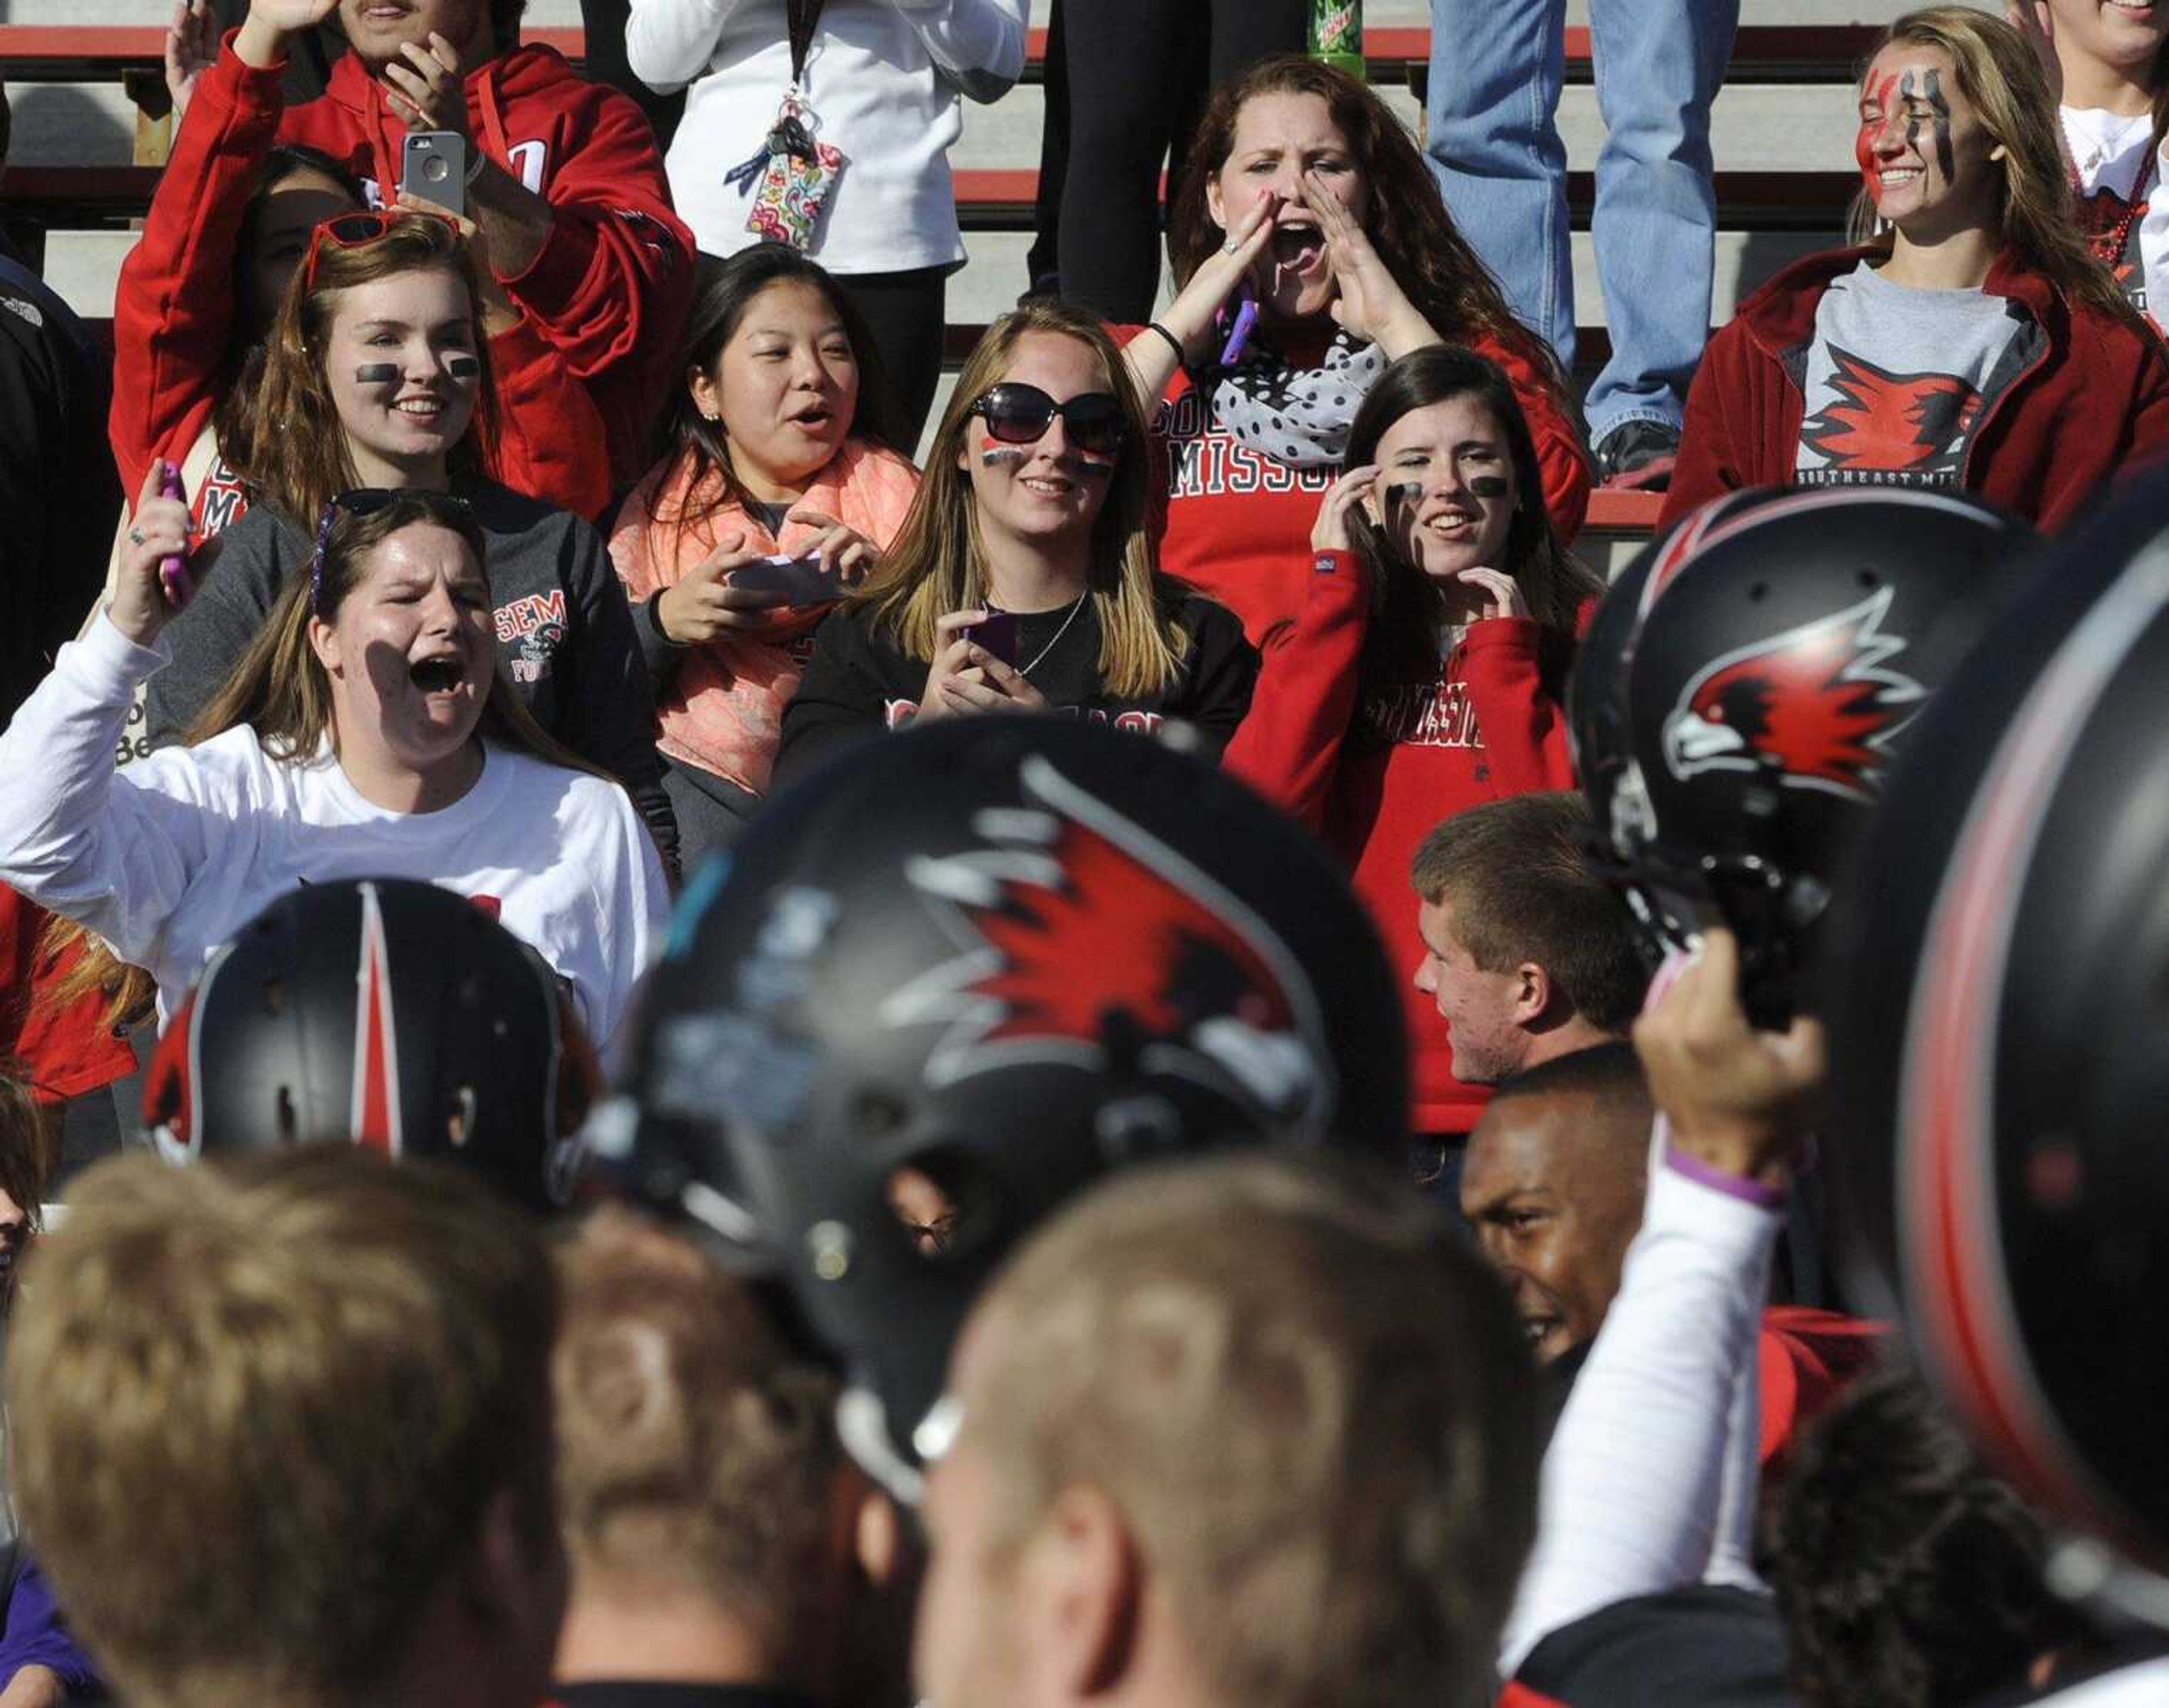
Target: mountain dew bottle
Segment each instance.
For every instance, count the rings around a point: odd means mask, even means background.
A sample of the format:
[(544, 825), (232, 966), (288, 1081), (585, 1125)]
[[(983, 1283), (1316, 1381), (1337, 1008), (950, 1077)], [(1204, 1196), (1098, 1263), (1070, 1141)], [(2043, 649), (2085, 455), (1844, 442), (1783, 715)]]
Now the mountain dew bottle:
[(1367, 77), (1363, 49), (1362, 0), (1311, 0), (1308, 35), (1308, 55), (1362, 80)]

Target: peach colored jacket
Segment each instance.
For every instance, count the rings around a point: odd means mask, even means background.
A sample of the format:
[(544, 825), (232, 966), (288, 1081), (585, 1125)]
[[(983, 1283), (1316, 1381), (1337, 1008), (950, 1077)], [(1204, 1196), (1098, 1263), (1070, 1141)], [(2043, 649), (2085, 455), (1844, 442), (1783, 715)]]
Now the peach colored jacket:
[[(657, 684), (662, 752), (674, 762), (702, 768), (758, 795), (767, 790), (784, 709), (797, 690), (815, 628), (829, 605), (780, 609), (761, 625), (685, 649), (674, 677)], [(626, 497), (608, 545), (630, 599), (640, 604), (695, 568), (715, 550), (717, 540), (743, 529), (749, 551), (785, 551), (812, 547), (820, 530), (804, 524), (787, 521), (779, 539), (740, 505), (727, 504), (688, 529), (654, 520), (682, 513), (688, 478), (674, 459), (653, 468)], [(899, 455), (849, 439), (793, 507), (834, 517), (885, 550), (909, 509), (919, 480), (916, 468)]]

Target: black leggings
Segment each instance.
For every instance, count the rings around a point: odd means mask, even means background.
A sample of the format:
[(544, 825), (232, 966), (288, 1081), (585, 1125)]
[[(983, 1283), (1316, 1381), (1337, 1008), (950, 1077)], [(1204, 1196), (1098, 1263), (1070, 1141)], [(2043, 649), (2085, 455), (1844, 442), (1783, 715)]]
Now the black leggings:
[(896, 450), (914, 458), (919, 438), (938, 385), (942, 367), (947, 269), (930, 268), (877, 274), (836, 275), (836, 280), (868, 324), (882, 368)]
[(1310, 0), (1090, 0), (1065, 8), (1062, 33), (1068, 83), (1069, 154), (1063, 175), (1056, 260), (1063, 296), (1104, 317), (1122, 322), (1143, 322), (1151, 312), (1159, 279), (1162, 247), (1154, 180), (1173, 147), (1172, 177), (1186, 166), (1189, 138), (1208, 91), (1270, 52), (1303, 49)]

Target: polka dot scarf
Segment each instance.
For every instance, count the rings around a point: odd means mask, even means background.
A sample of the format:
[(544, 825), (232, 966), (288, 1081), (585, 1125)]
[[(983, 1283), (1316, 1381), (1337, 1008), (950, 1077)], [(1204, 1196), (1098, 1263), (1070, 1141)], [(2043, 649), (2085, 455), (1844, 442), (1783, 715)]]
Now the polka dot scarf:
[(1235, 366), (1210, 370), (1206, 375), (1217, 422), (1242, 443), (1290, 467), (1303, 469), (1339, 466), (1343, 458), (1354, 416), (1386, 364), (1379, 347), (1338, 328), (1319, 367), (1308, 370), (1291, 370), (1262, 338), (1254, 338), (1244, 358)]

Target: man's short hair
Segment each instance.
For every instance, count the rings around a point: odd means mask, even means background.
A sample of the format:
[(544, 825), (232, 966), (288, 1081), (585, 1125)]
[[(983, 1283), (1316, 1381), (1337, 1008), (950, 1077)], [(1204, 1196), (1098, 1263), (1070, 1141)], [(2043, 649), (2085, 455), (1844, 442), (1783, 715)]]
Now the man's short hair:
[(559, 1254), (564, 1313), (554, 1365), (558, 1418), (560, 1505), (578, 1596), (610, 1583), (682, 1588), (769, 1628), (773, 1641), (788, 1640), (811, 1599), (823, 1556), (833, 1477), (841, 1461), (832, 1423), (836, 1381), (789, 1354), (746, 1289), (691, 1245), (621, 1210), (600, 1212)]
[(1313, 1162), (1253, 1155), (1128, 1172), (1094, 1191), (1033, 1237), (986, 1296), (989, 1348), (983, 1387), (1000, 1402), (964, 1426), (987, 1451), (994, 1487), (994, 1560), (1021, 1548), (1064, 1487), (1095, 1486), (1122, 1512), (1215, 1697), (1257, 1708), (1337, 1701), (1438, 1708), (1489, 1700), (1498, 1632), (1532, 1535), (1537, 1424), (1529, 1359), (1503, 1290), (1480, 1258), (1398, 1179), (1373, 1181)]
[(179, 1169), (143, 1153), (104, 1162), (73, 1184), (66, 1228), (40, 1242), (13, 1318), (6, 1373), (13, 1475), (25, 1526), (73, 1622), (129, 1700), (184, 1705), (344, 1700), (392, 1672), (407, 1654), (418, 1615), (502, 1490), (514, 1492), (523, 1536), (541, 1558), (554, 1548), (548, 1362), (554, 1325), (554, 1277), (539, 1234), (463, 1173), (344, 1146), (309, 1147)]
[(1606, 1042), (1553, 1057), (1516, 1073), (1493, 1088), (1490, 1101), (1495, 1104), (1518, 1098), (1542, 1096), (1584, 1097), (1634, 1111), (1644, 1132), (1655, 1110), (1641, 1060), (1631, 1042)]
[(1426, 838), (1413, 861), (1412, 883), (1424, 902), (1451, 907), (1454, 934), (1480, 970), (1501, 972), (1527, 961), (1540, 966), (1573, 1012), (1601, 1031), (1624, 1032), (1639, 1009), (1649, 982), (1629, 912), (1621, 894), (1592, 872), (1584, 846), (1591, 822), (1584, 797), (1569, 791), (1539, 791), (1514, 795), (1468, 809), (1440, 823)]
[(1794, 1679), (1804, 1699), (1831, 1708), (1877, 1708), (1889, 1703), (1962, 1704), (2022, 1682), (2036, 1658), (2082, 1636), (2079, 1618), (2046, 1584), (2046, 1529), (2010, 1485), (1991, 1474), (1914, 1375), (1894, 1365), (1860, 1380), (1808, 1433), (1775, 1507), (1767, 1538), (1776, 1599), (1788, 1628)]

